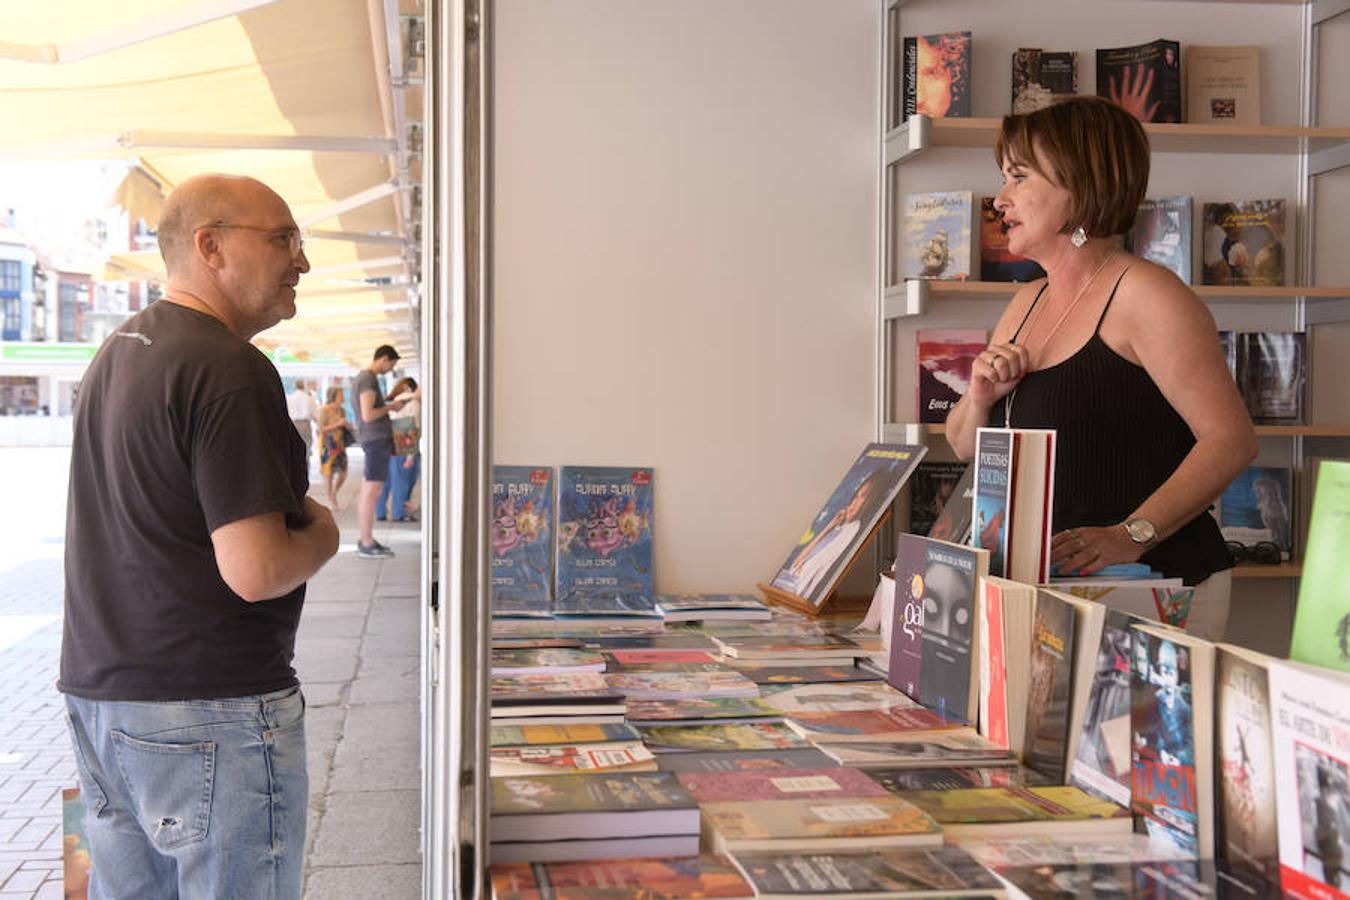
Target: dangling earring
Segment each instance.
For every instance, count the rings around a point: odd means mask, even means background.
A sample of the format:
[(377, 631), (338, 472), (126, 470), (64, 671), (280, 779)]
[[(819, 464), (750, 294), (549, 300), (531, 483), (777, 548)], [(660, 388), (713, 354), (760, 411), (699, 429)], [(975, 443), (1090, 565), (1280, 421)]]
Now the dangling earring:
[(1083, 227), (1081, 226), (1075, 229), (1070, 238), (1072, 245), (1076, 248), (1081, 248), (1088, 242), (1088, 235)]

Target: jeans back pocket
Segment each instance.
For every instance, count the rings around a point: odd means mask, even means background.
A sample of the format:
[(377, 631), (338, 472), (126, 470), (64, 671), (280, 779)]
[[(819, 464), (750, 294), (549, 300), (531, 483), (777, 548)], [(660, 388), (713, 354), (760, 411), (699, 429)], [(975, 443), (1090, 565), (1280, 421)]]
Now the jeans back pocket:
[(145, 832), (158, 849), (167, 851), (204, 839), (209, 827), (214, 781), (216, 745), (214, 741), (181, 744), (153, 742), (132, 737), (113, 729), (110, 734), (120, 770), (135, 805), (138, 818)]

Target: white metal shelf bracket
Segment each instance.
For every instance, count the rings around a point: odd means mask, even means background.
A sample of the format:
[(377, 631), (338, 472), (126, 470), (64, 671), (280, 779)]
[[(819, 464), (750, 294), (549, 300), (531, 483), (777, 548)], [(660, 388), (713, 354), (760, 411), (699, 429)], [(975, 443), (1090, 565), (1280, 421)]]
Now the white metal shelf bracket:
[(1316, 176), (1350, 166), (1350, 141), (1341, 143), (1309, 153), (1309, 176)]
[(922, 315), (926, 310), (931, 290), (927, 281), (916, 279), (909, 279), (901, 284), (887, 288), (884, 297), (884, 317), (886, 321), (912, 316)]
[(884, 164), (890, 166), (902, 162), (930, 146), (931, 140), (931, 120), (928, 116), (914, 115), (901, 125), (887, 133), (884, 139)]

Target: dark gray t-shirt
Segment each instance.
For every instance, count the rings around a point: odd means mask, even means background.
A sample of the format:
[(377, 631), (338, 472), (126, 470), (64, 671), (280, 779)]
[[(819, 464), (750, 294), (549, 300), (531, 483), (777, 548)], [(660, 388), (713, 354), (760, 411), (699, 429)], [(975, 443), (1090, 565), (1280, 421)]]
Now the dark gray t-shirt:
[(377, 410), (386, 406), (383, 392), (377, 376), (368, 369), (361, 369), (355, 377), (353, 392), (353, 405), (358, 425), (357, 436), (359, 441), (367, 442), (385, 439), (392, 441), (392, 427), (387, 415), (379, 417), (372, 422), (365, 422), (361, 412), (361, 396), (364, 391), (373, 391), (375, 400), (374, 405)]
[(250, 604), (232, 592), (220, 576), (210, 535), (219, 526), (263, 513), (283, 512), (288, 527), (299, 528), (308, 484), (304, 446), (288, 416), (283, 389), (275, 368), (257, 348), (235, 336), (213, 317), (161, 300), (129, 320), (103, 344), (81, 383), (76, 406), (67, 512), (65, 617), (59, 689), (85, 698), (119, 700), (205, 699), (266, 693), (298, 684), (291, 664), (305, 586), (281, 598)]

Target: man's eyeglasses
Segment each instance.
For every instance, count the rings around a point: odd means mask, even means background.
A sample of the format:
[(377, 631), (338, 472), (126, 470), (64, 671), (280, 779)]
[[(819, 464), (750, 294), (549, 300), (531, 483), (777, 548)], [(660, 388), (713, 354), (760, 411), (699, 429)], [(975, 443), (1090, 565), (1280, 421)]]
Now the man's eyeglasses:
[(291, 256), (298, 256), (304, 248), (304, 240), (298, 229), (288, 228), (268, 228), (243, 224), (216, 222), (201, 226), (197, 230), (205, 228), (239, 229), (253, 231), (267, 235), (269, 240), (275, 243), (279, 247), (286, 246)]
[(1282, 551), (1279, 545), (1269, 541), (1261, 541), (1251, 545), (1245, 545), (1238, 542), (1228, 541), (1226, 547), (1234, 563), (1245, 562), (1250, 562), (1273, 565), (1282, 562)]

